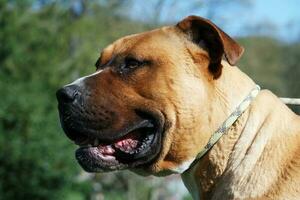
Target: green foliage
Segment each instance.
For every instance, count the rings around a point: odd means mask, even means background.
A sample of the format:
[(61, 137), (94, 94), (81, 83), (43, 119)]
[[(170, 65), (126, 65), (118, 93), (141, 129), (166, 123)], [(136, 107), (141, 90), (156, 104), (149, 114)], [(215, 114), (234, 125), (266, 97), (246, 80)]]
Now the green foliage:
[(285, 81), (288, 89), (289, 95), (289, 96), (294, 97), (299, 97), (300, 93), (300, 86), (299, 82), (300, 72), (300, 44), (295, 44), (287, 46), (283, 49), (282, 59), (283, 58), (282, 66), (285, 70), (283, 76), (285, 77)]
[(281, 55), (283, 50), (282, 45), (277, 41), (273, 39), (264, 37), (249, 37), (240, 40), (241, 44), (245, 47), (245, 52), (240, 62), (239, 67), (243, 70), (252, 78), (259, 84), (264, 88), (269, 89), (278, 94), (285, 95), (285, 90), (284, 84), (282, 77), (282, 75), (285, 69), (282, 66), (282, 62)]
[[(94, 178), (93, 189), (90, 181), (77, 181), (80, 169), (73, 156), (75, 147), (63, 134), (59, 124), (55, 94), (56, 89), (69, 82), (94, 70), (93, 66), (102, 48), (120, 36), (143, 31), (152, 26), (139, 23), (117, 16), (108, 7), (91, 2), (86, 4), (85, 11), (80, 15), (75, 15), (69, 7), (64, 4), (56, 3), (49, 4), (37, 9), (32, 9), (33, 1), (23, 1), (19, 0), (11, 1), (0, 0), (0, 98), (0, 199), (89, 199), (91, 193), (95, 191), (95, 185), (100, 184), (99, 192), (109, 199), (156, 199), (154, 189), (161, 192), (159, 197), (168, 197), (168, 193), (163, 194), (159, 189), (167, 187), (160, 182), (150, 181), (127, 172), (99, 175)], [(267, 38), (246, 38), (240, 40), (246, 48), (246, 53), (240, 65), (247, 73), (263, 86), (271, 89), (281, 95), (299, 96), (299, 81), (300, 69), (298, 65), (300, 58), (300, 45), (284, 45), (274, 40)]]
[[(283, 65), (282, 65), (285, 69), (284, 73), (283, 74), (287, 90), (287, 94), (289, 97), (300, 98), (300, 83), (299, 79), (300, 75), (300, 44), (295, 44), (287, 46), (283, 49), (282, 60), (283, 58)], [(292, 106), (293, 109), (299, 113), (300, 113), (300, 106)]]
[[(0, 108), (0, 144), (1, 148), (0, 159), (0, 196), (4, 199), (64, 199), (63, 191), (72, 190), (76, 185), (74, 178), (79, 170), (73, 157), (65, 154), (73, 155), (73, 148), (62, 135), (60, 128), (56, 110), (55, 91), (58, 85), (62, 84), (62, 79), (54, 79), (60, 70), (58, 64), (67, 57), (67, 43), (57, 38), (56, 31), (63, 28), (64, 20), (58, 20), (63, 14), (52, 8), (46, 8), (40, 12), (33, 12), (17, 4), (14, 10), (9, 5), (1, 2), (0, 20), (1, 26), (0, 39), (2, 45), (0, 51), (0, 91), (1, 95)], [(53, 13), (53, 19), (48, 19), (49, 13)]]
[[(245, 47), (245, 52), (238, 66), (244, 71), (260, 85), (264, 89), (269, 89), (277, 95), (283, 97), (300, 98), (300, 86), (299, 82), (300, 72), (300, 44), (285, 44), (278, 41), (274, 39), (265, 37), (249, 37), (240, 39), (240, 43)], [(295, 112), (300, 113), (300, 109), (299, 106), (290, 106)]]

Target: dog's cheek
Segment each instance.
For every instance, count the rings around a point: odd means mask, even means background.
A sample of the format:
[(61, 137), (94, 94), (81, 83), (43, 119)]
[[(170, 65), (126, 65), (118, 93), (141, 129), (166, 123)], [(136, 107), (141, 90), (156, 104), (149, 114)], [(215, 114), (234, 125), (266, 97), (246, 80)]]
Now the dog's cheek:
[(189, 136), (185, 136), (181, 137), (177, 135), (181, 133), (176, 132), (176, 127), (172, 125), (168, 131), (164, 133), (162, 149), (160, 156), (156, 162), (152, 164), (149, 168), (146, 169), (147, 173), (149, 173), (156, 176), (165, 176), (174, 173), (176, 173), (178, 168), (184, 163), (186, 163), (189, 161), (189, 157), (195, 153), (190, 151), (193, 147), (193, 144), (189, 144), (189, 142), (187, 142), (192, 140)]

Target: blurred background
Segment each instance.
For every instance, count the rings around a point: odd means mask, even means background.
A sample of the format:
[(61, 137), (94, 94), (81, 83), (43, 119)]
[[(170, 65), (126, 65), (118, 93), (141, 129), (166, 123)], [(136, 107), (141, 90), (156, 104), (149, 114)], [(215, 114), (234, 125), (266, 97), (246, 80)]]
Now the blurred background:
[[(122, 36), (151, 29), (166, 24), (174, 24), (186, 15), (195, 14), (211, 19), (226, 32), (235, 37), (247, 49), (238, 66), (264, 88), (268, 88), (278, 95), (288, 97), (300, 97), (300, 0), (191, 0), (187, 1), (165, 0), (134, 1), (129, 0), (0, 0), (0, 199), (32, 199), (81, 200), (124, 199), (137, 200), (141, 199), (158, 200), (172, 200), (191, 199), (177, 175), (166, 178), (141, 177), (129, 172), (121, 172), (102, 174), (87, 174), (81, 170), (74, 157), (74, 146), (63, 134), (59, 123), (55, 91), (64, 84), (95, 71), (94, 64), (102, 48)], [(293, 107), (295, 111), (299, 113), (299, 108)]]

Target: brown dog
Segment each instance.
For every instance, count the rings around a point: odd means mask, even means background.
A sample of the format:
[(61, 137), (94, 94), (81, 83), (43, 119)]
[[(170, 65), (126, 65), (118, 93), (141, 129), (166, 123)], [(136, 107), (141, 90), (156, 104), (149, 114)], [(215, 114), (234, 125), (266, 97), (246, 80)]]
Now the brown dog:
[[(236, 67), (230, 66), (235, 64), (243, 52), (243, 48), (211, 22), (200, 17), (189, 16), (175, 26), (165, 27), (151, 31), (122, 38), (105, 48), (96, 64), (97, 70), (94, 74), (79, 79), (61, 89), (57, 93), (61, 122), (62, 126), (68, 137), (81, 146), (76, 152), (76, 158), (84, 169), (90, 172), (99, 172), (124, 169), (129, 169), (141, 174), (166, 175), (172, 173), (182, 173), (183, 181), (195, 199), (300, 199), (300, 117), (295, 114), (269, 91), (263, 89), (232, 125), (227, 127), (226, 132), (215, 145), (207, 145), (210, 138), (255, 86), (254, 82)], [(209, 151), (191, 165), (197, 155), (206, 146)], [(224, 55), (227, 61), (221, 61)]]

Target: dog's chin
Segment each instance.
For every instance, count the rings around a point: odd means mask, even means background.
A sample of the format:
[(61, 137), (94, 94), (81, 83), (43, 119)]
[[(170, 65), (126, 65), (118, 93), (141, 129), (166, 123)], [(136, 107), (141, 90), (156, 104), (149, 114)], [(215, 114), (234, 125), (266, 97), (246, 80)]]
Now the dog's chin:
[[(91, 130), (84, 126), (84, 133), (77, 129), (78, 134), (89, 135), (84, 141), (81, 137), (79, 141), (75, 141), (79, 146), (75, 154), (77, 160), (84, 170), (88, 172), (107, 172), (116, 170), (146, 168), (154, 163), (157, 158), (158, 158), (162, 148), (162, 139), (164, 128), (163, 120), (148, 120), (146, 119), (132, 126), (125, 129), (128, 131), (117, 134), (118, 136), (109, 140), (101, 140), (101, 134), (95, 134), (96, 130)], [(65, 132), (68, 131), (65, 125)]]

